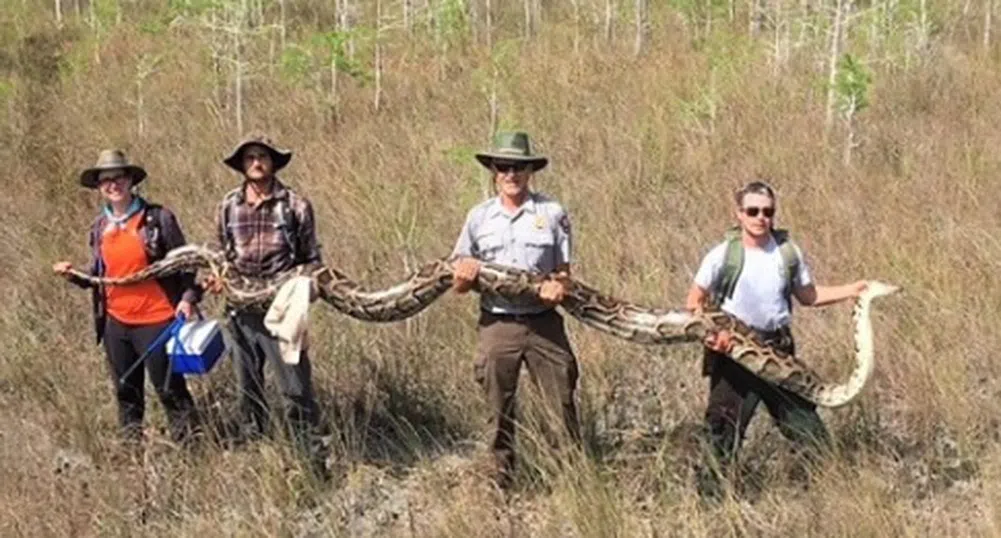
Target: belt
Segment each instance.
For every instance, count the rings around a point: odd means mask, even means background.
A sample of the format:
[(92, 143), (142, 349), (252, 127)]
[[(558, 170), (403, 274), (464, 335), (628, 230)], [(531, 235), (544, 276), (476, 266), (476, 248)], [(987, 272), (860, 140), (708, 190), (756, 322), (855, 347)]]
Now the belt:
[(513, 313), (495, 313), (484, 310), (481, 309), (481, 315), (495, 320), (517, 322), (524, 322), (536, 320), (555, 314), (555, 309), (549, 309), (534, 313), (517, 314)]
[(767, 343), (772, 343), (776, 342), (783, 343), (787, 339), (791, 340), (792, 336), (791, 327), (787, 325), (774, 330), (768, 331), (756, 329), (752, 329), (760, 339)]

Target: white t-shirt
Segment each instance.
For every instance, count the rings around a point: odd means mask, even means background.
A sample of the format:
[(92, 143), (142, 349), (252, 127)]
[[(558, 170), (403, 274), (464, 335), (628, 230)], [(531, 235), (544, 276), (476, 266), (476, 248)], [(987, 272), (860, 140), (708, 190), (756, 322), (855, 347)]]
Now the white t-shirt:
[[(764, 248), (745, 247), (743, 268), (737, 280), (732, 297), (724, 299), (721, 308), (752, 327), (764, 331), (773, 331), (790, 324), (791, 314), (785, 298), (785, 267), (778, 246), (773, 237)], [(726, 250), (725, 240), (712, 249), (703, 259), (694, 281), (699, 287), (711, 292), (713, 282), (721, 278)], [(813, 282), (801, 250), (796, 246), (795, 251), (799, 258), (798, 273), (793, 279), (799, 287), (808, 286)]]

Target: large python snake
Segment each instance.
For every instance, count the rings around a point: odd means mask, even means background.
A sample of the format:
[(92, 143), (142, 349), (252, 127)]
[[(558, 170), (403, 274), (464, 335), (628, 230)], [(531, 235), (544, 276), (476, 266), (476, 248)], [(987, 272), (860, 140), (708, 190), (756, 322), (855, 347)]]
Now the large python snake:
[[(586, 325), (624, 340), (642, 344), (671, 344), (702, 341), (706, 336), (726, 330), (730, 335), (729, 355), (742, 366), (761, 378), (826, 408), (846, 405), (859, 394), (871, 375), (874, 365), (874, 345), (870, 311), (872, 299), (900, 291), (899, 287), (871, 280), (866, 290), (856, 301), (853, 312), (856, 367), (845, 383), (826, 382), (799, 358), (775, 349), (761, 341), (752, 329), (724, 311), (716, 310), (694, 313), (687, 310), (650, 308), (603, 294), (577, 279), (570, 278), (568, 293), (560, 305), (569, 314)], [(186, 245), (170, 251), (165, 258), (134, 274), (118, 278), (97, 277), (73, 270), (75, 276), (94, 285), (125, 285), (180, 272), (207, 270), (222, 282), (227, 303), (236, 308), (266, 308), (283, 284), (295, 276), (309, 276), (316, 296), (348, 316), (368, 322), (394, 322), (414, 316), (426, 308), (449, 290), (453, 281), (452, 260), (445, 258), (433, 260), (421, 266), (402, 282), (382, 290), (367, 290), (333, 267), (303, 265), (266, 280), (238, 274), (221, 252), (200, 245)], [(542, 283), (554, 277), (483, 262), (473, 289), (482, 294), (496, 294), (508, 297), (536, 296)]]

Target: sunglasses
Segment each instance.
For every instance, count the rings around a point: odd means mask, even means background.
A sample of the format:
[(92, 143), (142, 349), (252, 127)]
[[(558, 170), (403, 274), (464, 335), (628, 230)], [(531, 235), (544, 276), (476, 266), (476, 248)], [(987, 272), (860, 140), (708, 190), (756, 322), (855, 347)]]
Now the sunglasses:
[(98, 179), (98, 184), (102, 184), (112, 182), (116, 182), (123, 179), (127, 179), (130, 177), (126, 174), (119, 174), (112, 176), (106, 176)]
[(511, 172), (516, 173), (521, 172), (527, 169), (529, 165), (528, 164), (504, 163), (495, 163), (493, 167), (496, 172), (503, 173), (509, 173)]
[(759, 211), (765, 218), (772, 218), (775, 213), (775, 207), (744, 207), (744, 212), (747, 216), (752, 217), (756, 217), (759, 215)]

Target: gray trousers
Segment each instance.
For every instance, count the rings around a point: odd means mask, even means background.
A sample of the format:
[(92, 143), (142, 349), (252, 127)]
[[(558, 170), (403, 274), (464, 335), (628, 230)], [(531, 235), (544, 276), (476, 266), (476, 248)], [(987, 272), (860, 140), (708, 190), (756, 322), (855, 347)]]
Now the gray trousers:
[(310, 361), (307, 352), (303, 350), (298, 364), (287, 364), (282, 361), (277, 340), (269, 334), (263, 323), (264, 314), (236, 311), (229, 314), (229, 328), (234, 339), (233, 357), (240, 388), (240, 406), (243, 419), (263, 434), (269, 426), (269, 407), (264, 394), (264, 364), (268, 362), (275, 373), (286, 404), (286, 417), (294, 434), (306, 434), (319, 428), (321, 424), (318, 407), (315, 401), (312, 385)]

